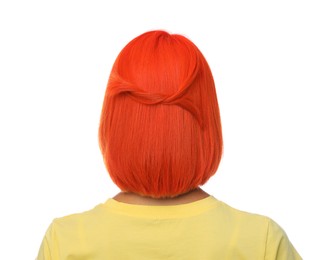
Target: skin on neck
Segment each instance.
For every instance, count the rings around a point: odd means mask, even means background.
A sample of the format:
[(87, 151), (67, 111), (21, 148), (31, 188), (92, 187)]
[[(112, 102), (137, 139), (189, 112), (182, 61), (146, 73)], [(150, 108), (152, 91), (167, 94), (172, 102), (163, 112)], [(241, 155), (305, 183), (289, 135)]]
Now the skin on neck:
[(197, 201), (205, 198), (209, 196), (211, 196), (199, 187), (195, 189), (183, 194), (177, 196), (173, 198), (164, 198), (158, 199), (150, 197), (142, 196), (138, 194), (130, 192), (120, 192), (112, 198), (115, 200), (121, 202), (130, 204), (145, 205), (156, 205), (154, 206), (160, 205), (158, 206), (167, 205), (177, 205), (189, 203)]

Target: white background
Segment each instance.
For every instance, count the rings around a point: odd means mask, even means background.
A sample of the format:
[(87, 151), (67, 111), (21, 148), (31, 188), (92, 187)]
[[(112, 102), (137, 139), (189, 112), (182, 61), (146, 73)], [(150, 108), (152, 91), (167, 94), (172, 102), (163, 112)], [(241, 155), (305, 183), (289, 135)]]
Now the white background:
[(274, 1), (143, 1), (130, 1), (2, 1), (0, 5), (1, 46), (0, 51), (0, 178), (1, 220), (0, 225), (1, 259), (34, 259), (46, 229), (53, 218), (90, 209), (121, 191), (112, 182), (104, 166), (97, 142), (97, 133), (104, 92), (112, 64), (119, 51), (133, 38), (148, 30), (161, 29), (185, 35), (197, 45), (206, 57), (214, 75), (223, 127), (224, 155), (217, 172), (202, 189), (236, 208), (269, 216), (281, 225), (298, 251), (304, 259), (326, 259), (329, 242), (329, 173), (330, 121), (329, 117), (330, 59), (329, 6), (327, 1), (280, 0)]

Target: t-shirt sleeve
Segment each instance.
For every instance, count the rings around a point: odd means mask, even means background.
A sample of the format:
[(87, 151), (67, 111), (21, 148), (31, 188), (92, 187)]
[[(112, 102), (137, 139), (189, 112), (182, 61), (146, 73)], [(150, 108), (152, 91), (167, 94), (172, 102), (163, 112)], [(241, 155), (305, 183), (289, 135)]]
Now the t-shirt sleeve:
[(36, 260), (57, 260), (59, 259), (57, 255), (56, 236), (54, 221), (48, 227), (45, 234), (42, 240)]
[(268, 224), (268, 228), (266, 245), (265, 256), (265, 260), (302, 260), (302, 258), (291, 243), (287, 235), (283, 229), (273, 220), (269, 218)]

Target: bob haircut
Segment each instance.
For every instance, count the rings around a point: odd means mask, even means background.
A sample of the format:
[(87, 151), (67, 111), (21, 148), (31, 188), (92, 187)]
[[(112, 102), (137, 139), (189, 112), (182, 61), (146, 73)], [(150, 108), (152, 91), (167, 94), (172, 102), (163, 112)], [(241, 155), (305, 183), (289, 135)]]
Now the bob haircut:
[(130, 41), (120, 52), (113, 65), (107, 85), (101, 115), (98, 136), (99, 145), (107, 171), (115, 184), (124, 192), (130, 192), (153, 198), (172, 198), (190, 191), (207, 182), (210, 177), (214, 175), (218, 168), (222, 155), (223, 145), (220, 115), (215, 86), (212, 74), (208, 64), (202, 53), (192, 42), (182, 35), (170, 33), (160, 30), (146, 32)]

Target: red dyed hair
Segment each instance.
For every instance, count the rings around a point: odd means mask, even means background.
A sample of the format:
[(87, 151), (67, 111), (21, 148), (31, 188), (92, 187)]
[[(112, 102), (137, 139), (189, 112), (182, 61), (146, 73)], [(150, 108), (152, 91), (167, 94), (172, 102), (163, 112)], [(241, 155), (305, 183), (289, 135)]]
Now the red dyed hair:
[(215, 86), (212, 74), (206, 59), (196, 46), (184, 36), (157, 30), (147, 32), (135, 38), (127, 44), (119, 54), (112, 68), (106, 89), (99, 127), (99, 144), (103, 157), (105, 165), (113, 182), (124, 192), (131, 192), (144, 196), (159, 198), (174, 197), (187, 192), (207, 182), (210, 177), (214, 175), (218, 168), (222, 155), (223, 145), (220, 115)]

